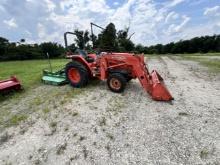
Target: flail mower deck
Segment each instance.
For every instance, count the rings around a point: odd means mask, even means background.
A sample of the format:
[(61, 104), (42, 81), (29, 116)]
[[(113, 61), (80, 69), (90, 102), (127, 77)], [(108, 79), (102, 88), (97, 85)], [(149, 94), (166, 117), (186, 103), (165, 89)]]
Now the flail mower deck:
[(19, 80), (14, 76), (13, 76), (9, 79), (0, 81), (0, 93), (8, 92), (14, 90), (20, 90), (21, 88), (21, 84)]
[(55, 86), (67, 84), (68, 82), (66, 78), (66, 75), (64, 69), (62, 69), (58, 71), (54, 72), (52, 69), (52, 66), (50, 60), (49, 54), (47, 52), (48, 61), (50, 69), (50, 70), (45, 69), (43, 70), (43, 74), (42, 79), (41, 79), (43, 83), (51, 85), (57, 85)]
[(67, 83), (68, 83), (66, 79), (66, 76), (64, 71), (62, 68), (62, 70), (55, 72), (50, 71), (46, 70), (43, 70), (43, 73), (42, 82), (46, 84), (53, 85), (63, 85)]

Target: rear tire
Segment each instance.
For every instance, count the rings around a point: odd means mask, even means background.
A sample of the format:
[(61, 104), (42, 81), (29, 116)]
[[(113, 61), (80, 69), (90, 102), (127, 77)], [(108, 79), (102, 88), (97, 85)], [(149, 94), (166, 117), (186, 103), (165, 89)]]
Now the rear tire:
[(89, 77), (87, 69), (86, 70), (85, 66), (78, 62), (74, 61), (70, 62), (66, 65), (65, 72), (67, 79), (71, 86), (74, 87), (78, 88), (83, 87), (88, 84)]
[(113, 73), (115, 74), (110, 74), (107, 80), (107, 84), (109, 88), (112, 92), (119, 93), (123, 92), (126, 86), (126, 82), (127, 82), (126, 78), (124, 77), (125, 76), (119, 73)]
[(127, 83), (128, 81), (129, 83), (132, 79), (132, 77), (128, 76), (126, 78)]

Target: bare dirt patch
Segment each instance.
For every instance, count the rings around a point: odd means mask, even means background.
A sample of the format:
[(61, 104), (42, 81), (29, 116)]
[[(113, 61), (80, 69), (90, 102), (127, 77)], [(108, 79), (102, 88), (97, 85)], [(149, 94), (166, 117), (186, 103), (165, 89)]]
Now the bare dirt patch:
[[(220, 80), (209, 79), (208, 73), (197, 77), (194, 73), (199, 74), (199, 70), (191, 70), (194, 63), (186, 65), (179, 60), (166, 57), (162, 57), (158, 59), (154, 58), (148, 61), (149, 69), (157, 69), (164, 79), (168, 87), (175, 99), (172, 103), (158, 102), (152, 100), (148, 94), (143, 91), (138, 81), (132, 80), (128, 85), (125, 92), (121, 94), (116, 94), (109, 91), (104, 82), (100, 82), (94, 87), (75, 98), (72, 98), (62, 104), (51, 101), (51, 106), (56, 104), (56, 107), (50, 110), (45, 109), (42, 113), (34, 113), (24, 122), (16, 126), (5, 129), (2, 133), (2, 142), (0, 145), (0, 164), (78, 164), (188, 164), (220, 164), (220, 121)], [(31, 124), (28, 122), (31, 117), (35, 121)], [(61, 96), (55, 95), (56, 99)], [(22, 132), (25, 127), (26, 131)]]

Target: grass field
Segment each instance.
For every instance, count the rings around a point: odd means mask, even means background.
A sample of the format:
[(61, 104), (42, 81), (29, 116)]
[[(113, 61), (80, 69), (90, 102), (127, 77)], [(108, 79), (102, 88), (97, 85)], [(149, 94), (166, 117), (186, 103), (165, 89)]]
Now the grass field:
[[(12, 93), (13, 97), (7, 98), (2, 102), (0, 102), (0, 164), (53, 164), (54, 160), (59, 164), (105, 164), (109, 161), (109, 164), (137, 163), (148, 164), (220, 164), (220, 150), (219, 146), (220, 128), (219, 111), (220, 113), (220, 91), (219, 86), (220, 78), (218, 74), (214, 74), (205, 67), (194, 61), (203, 60), (205, 66), (218, 68), (219, 66), (215, 56), (208, 57), (204, 56), (186, 55), (179, 56), (171, 55), (155, 55), (149, 57), (147, 64), (151, 70), (155, 69), (163, 77), (167, 88), (175, 99), (171, 102), (161, 102), (152, 100), (149, 94), (143, 90), (140, 83), (137, 79), (133, 80), (128, 83), (124, 92), (120, 94), (113, 93), (108, 88), (106, 82), (96, 81), (91, 80), (86, 88), (73, 88), (69, 85), (59, 86), (46, 85), (40, 82), (41, 69), (48, 67), (46, 61), (31, 61), (2, 63), (8, 70), (3, 72), (5, 77), (16, 72), (25, 85), (23, 92), (16, 92)], [(52, 62), (55, 67), (63, 66), (66, 62), (61, 60), (53, 60)], [(100, 162), (100, 153), (103, 160), (103, 162)]]
[(192, 55), (183, 55), (182, 58), (186, 60), (196, 61), (200, 63), (202, 65), (208, 67), (210, 71), (217, 73), (219, 73), (220, 71), (220, 56), (215, 56), (217, 57), (212, 56), (208, 57), (210, 56), (200, 56), (196, 55), (198, 56)]
[[(29, 60), (27, 61), (20, 61), (4, 62), (0, 62), (0, 80), (9, 78), (12, 75), (16, 75), (21, 82), (25, 89), (27, 89), (34, 85), (40, 84), (41, 82), (42, 70), (46, 68), (49, 68), (48, 61), (46, 60)], [(211, 71), (218, 72), (220, 71), (220, 58), (217, 58), (218, 57), (220, 57), (220, 53), (212, 53), (208, 54), (185, 54), (180, 56), (185, 60), (191, 60), (196, 61), (209, 68), (210, 68)], [(61, 69), (70, 60), (64, 59), (58, 59), (54, 60), (51, 60), (53, 70)], [(146, 55), (150, 58), (154, 58), (158, 55)], [(217, 57), (213, 58), (215, 56)]]
[[(214, 73), (219, 73), (220, 71), (220, 53), (209, 53), (203, 54), (199, 53), (196, 53), (192, 54), (169, 54), (165, 56), (176, 57), (180, 59), (192, 61), (195, 61), (204, 66), (208, 68), (209, 68), (210, 71)], [(164, 56), (165, 55), (158, 55), (152, 54), (154, 55), (147, 54), (146, 56), (150, 59), (151, 59)]]
[[(83, 91), (88, 90), (93, 84), (84, 90), (82, 89), (74, 89), (69, 86), (62, 87), (58, 87), (39, 85), (41, 84), (42, 70), (50, 67), (47, 60), (30, 60), (28, 61), (20, 61), (4, 62), (0, 62), (0, 80), (9, 78), (12, 75), (16, 75), (22, 83), (25, 90), (22, 92), (11, 93), (10, 95), (4, 96), (0, 96), (0, 104), (2, 101), (2, 108), (0, 114), (0, 126), (4, 124), (7, 120), (7, 126), (16, 125), (20, 120), (24, 120), (27, 116), (28, 113), (30, 113), (41, 110), (47, 111), (49, 109), (53, 109), (50, 104), (55, 98), (60, 97), (57, 101), (58, 104), (61, 104), (65, 102), (68, 102), (69, 98), (73, 98), (74, 97)], [(176, 56), (179, 59), (187, 60), (196, 61), (209, 68), (211, 72), (220, 72), (220, 56), (209, 56), (190, 54), (186, 54), (188, 55)], [(29, 100), (25, 101), (24, 106), (22, 112), (15, 112), (11, 113), (11, 107), (3, 106), (11, 103), (15, 105), (20, 104), (23, 97), (29, 98)], [(51, 60), (53, 70), (57, 70), (62, 68), (70, 60), (64, 59), (57, 59), (55, 60)], [(162, 58), (162, 55), (146, 55), (150, 59), (155, 59)], [(42, 91), (36, 90), (34, 89), (38, 87), (42, 88)], [(171, 56), (170, 54), (166, 56)], [(96, 82), (93, 83), (96, 84)]]
[(220, 56), (220, 53), (194, 53), (190, 54), (176, 54), (181, 56), (183, 55), (184, 56)]
[[(9, 78), (11, 75), (15, 75), (21, 82), (24, 90), (17, 92), (12, 92), (6, 95), (0, 95), (0, 132), (4, 127), (8, 127), (19, 124), (22, 121), (27, 119), (29, 115), (34, 112), (38, 112), (38, 113), (42, 112), (46, 113), (67, 102), (71, 99), (77, 96), (86, 90), (88, 90), (93, 86), (93, 82), (86, 88), (80, 89), (69, 86), (70, 85), (60, 86), (45, 85), (41, 83), (42, 71), (44, 69), (49, 69), (49, 65), (47, 60), (30, 60), (28, 61), (18, 61), (4, 62), (0, 62), (0, 80)], [(56, 59), (51, 61), (53, 71), (63, 68), (69, 61), (68, 59)]]
[[(0, 80), (9, 78), (12, 75), (16, 75), (16, 76), (22, 83), (22, 84), (26, 90), (27, 89), (34, 85), (41, 83), (42, 70), (46, 68), (49, 68), (49, 65), (47, 60), (30, 60), (26, 61), (20, 61), (4, 62), (0, 62)], [(69, 61), (66, 59), (58, 59), (54, 60), (51, 60), (52, 66), (52, 67), (54, 70), (59, 69), (65, 66), (65, 64)]]

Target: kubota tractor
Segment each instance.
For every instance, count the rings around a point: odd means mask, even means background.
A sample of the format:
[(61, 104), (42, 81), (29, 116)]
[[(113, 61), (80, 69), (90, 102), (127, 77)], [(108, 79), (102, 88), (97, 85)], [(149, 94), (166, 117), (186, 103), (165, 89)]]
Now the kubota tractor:
[[(73, 87), (79, 88), (87, 85), (90, 79), (95, 77), (101, 80), (107, 80), (107, 84), (110, 90), (117, 93), (123, 92), (125, 88), (128, 81), (138, 78), (143, 88), (151, 95), (154, 100), (163, 101), (169, 101), (173, 99), (170, 93), (165, 86), (162, 77), (154, 69), (150, 74), (144, 60), (144, 55), (138, 55), (131, 53), (121, 53), (103, 52), (98, 55), (96, 54), (88, 54), (82, 50), (78, 50), (77, 56), (70, 51), (67, 52), (66, 57), (73, 60), (67, 64), (65, 70), (66, 75), (69, 82)], [(75, 35), (75, 33), (69, 32), (64, 33), (65, 45), (67, 49), (67, 35), (71, 34)]]

